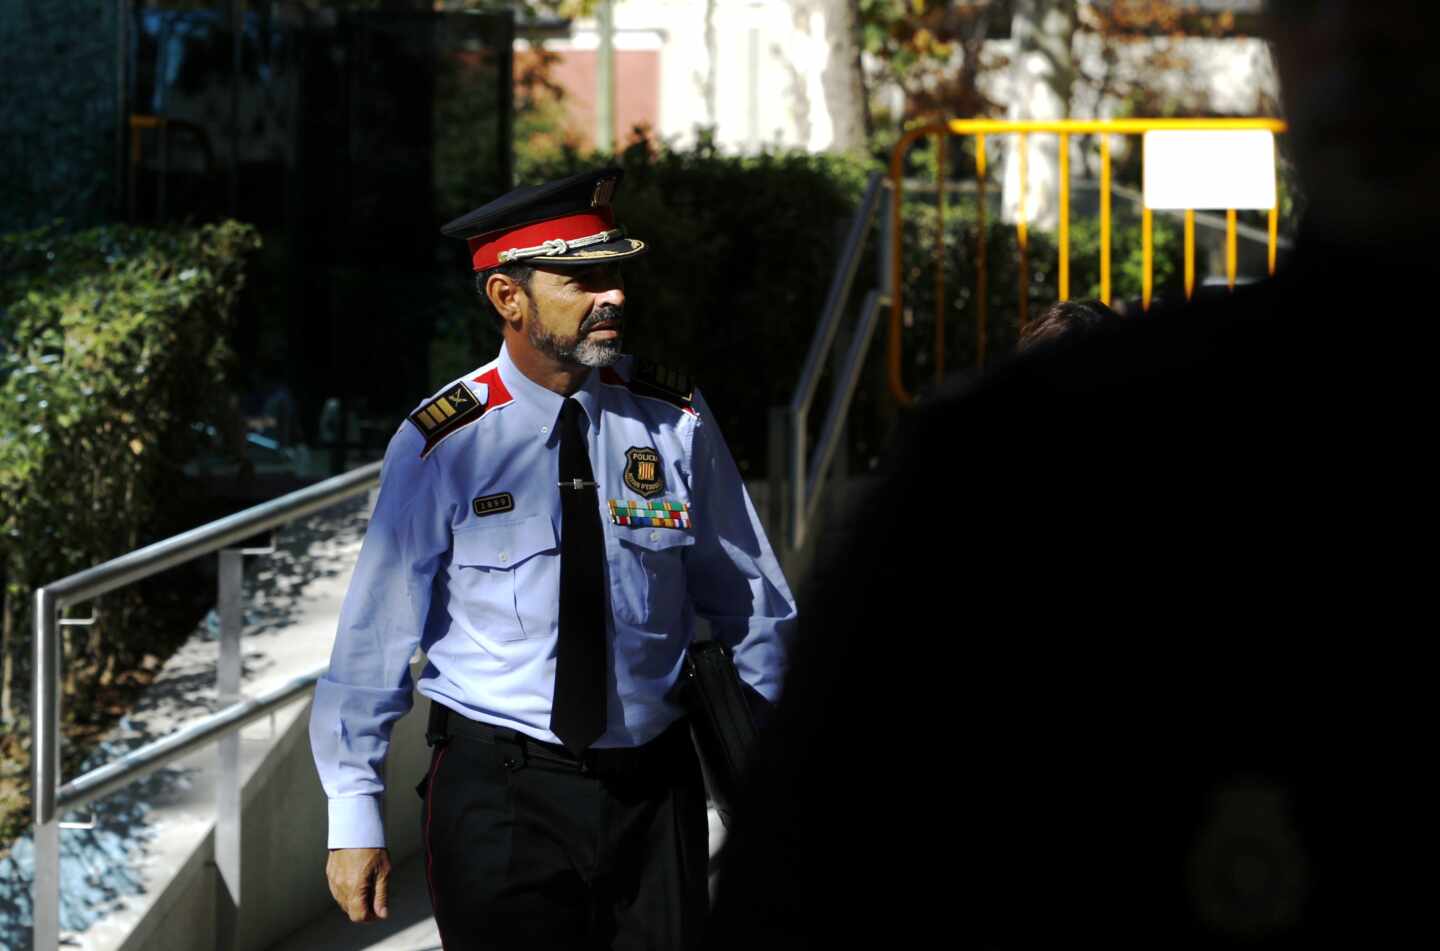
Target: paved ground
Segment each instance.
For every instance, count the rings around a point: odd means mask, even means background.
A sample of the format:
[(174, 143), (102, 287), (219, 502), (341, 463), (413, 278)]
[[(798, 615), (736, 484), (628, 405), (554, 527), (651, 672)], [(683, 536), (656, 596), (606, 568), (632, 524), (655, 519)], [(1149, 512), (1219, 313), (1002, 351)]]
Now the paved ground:
[[(191, 754), (65, 818), (85, 822), (87, 827), (61, 831), (61, 926), (64, 945), (86, 951), (111, 951), (127, 941), (207, 834), (213, 821), (215, 748), (211, 746)], [(247, 566), (242, 691), (253, 696), (326, 662), (336, 616), (363, 531), (366, 499), (359, 498), (303, 520), (281, 531), (278, 551)], [(105, 738), (84, 768), (102, 765), (216, 708), (215, 679), (218, 621), (213, 615), (167, 663), (135, 708)], [(28, 835), (18, 840), (10, 857), (0, 863), (0, 948), (28, 947), (33, 849)], [(272, 738), (304, 711), (302, 704), (293, 704), (241, 731), (241, 777), (249, 776), (272, 747)]]

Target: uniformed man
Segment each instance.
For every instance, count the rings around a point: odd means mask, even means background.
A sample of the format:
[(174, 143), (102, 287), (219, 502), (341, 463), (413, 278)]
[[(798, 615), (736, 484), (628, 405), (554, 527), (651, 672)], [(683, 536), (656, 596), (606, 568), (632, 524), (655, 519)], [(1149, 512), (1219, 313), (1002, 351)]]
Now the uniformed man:
[(706, 909), (707, 827), (702, 779), (681, 711), (669, 697), (699, 615), (728, 644), (743, 679), (770, 701), (777, 698), (796, 607), (711, 411), (682, 375), (621, 355), (625, 294), (618, 264), (647, 250), (616, 226), (611, 204), (622, 171), (603, 169), (511, 193), (448, 224), (443, 233), (467, 240), (482, 301), (500, 323), (504, 343), (496, 359), (444, 387), (412, 413), (387, 448), (379, 496), (342, 612), (329, 672), (317, 685), (311, 728), (313, 750), (329, 803), (329, 886), (354, 921), (386, 917), (388, 863), (381, 818), (382, 769), (392, 725), (411, 705), (410, 661), (418, 645), (429, 660), (417, 686), (430, 701), (431, 766), (423, 784), (422, 830), (432, 903), (445, 948), (694, 947)]

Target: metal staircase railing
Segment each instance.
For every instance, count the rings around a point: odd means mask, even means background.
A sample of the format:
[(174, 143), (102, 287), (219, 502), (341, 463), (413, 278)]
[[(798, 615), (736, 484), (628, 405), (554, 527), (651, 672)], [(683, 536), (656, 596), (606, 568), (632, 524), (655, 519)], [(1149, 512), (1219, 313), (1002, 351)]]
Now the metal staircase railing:
[[(778, 537), (788, 561), (803, 559), (825, 485), (842, 442), (845, 421), (881, 311), (890, 306), (893, 276), (890, 203), (895, 199), (890, 181), (879, 172), (872, 174), (850, 226), (807, 356), (789, 404), (772, 408), (769, 417), (769, 471), (772, 526), (779, 526)], [(871, 227), (878, 222), (880, 234), (876, 243), (878, 286), (867, 292), (849, 332), (841, 334), (845, 309)], [(843, 343), (844, 353), (834, 375), (834, 389), (813, 451), (808, 444), (807, 426), (824, 368), (838, 341)]]
[[(312, 671), (264, 694), (246, 700), (240, 697), (243, 557), (268, 553), (274, 549), (233, 547), (244, 541), (371, 490), (379, 483), (381, 463), (376, 462), (132, 552), (35, 590), (32, 766), (34, 815), (33, 948), (37, 951), (55, 951), (59, 945), (59, 815), (94, 800), (187, 753), (212, 743), (220, 744), (215, 851), (221, 895), (238, 909), (240, 901), (240, 822), (239, 729), (283, 705), (307, 695), (324, 669)], [(92, 619), (61, 618), (61, 611), (215, 551), (219, 552), (218, 604), (221, 623), (217, 689), (224, 708), (62, 785), (58, 742), (60, 715), (59, 627), (91, 623)]]

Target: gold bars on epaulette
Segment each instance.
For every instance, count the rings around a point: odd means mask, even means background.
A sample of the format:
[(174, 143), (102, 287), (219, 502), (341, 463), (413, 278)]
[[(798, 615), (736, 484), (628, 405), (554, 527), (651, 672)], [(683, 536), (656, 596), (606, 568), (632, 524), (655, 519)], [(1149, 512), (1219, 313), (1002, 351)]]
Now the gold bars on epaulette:
[(426, 438), (425, 453), (446, 435), (481, 411), (483, 407), (466, 385), (462, 381), (422, 406), (410, 415), (409, 419)]
[(622, 499), (609, 499), (608, 504), (613, 524), (638, 527), (659, 527), (688, 529), (692, 527), (688, 503), (668, 501), (645, 501)]

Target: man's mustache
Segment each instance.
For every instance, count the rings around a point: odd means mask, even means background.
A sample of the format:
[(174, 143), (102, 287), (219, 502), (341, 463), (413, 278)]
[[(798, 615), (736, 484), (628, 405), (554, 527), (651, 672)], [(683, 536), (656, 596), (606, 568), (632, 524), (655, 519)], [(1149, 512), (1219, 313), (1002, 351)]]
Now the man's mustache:
[(623, 323), (624, 317), (623, 307), (614, 305), (602, 305), (581, 323), (578, 331), (583, 334), (589, 332), (602, 323), (613, 323), (618, 324)]

